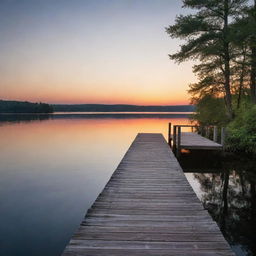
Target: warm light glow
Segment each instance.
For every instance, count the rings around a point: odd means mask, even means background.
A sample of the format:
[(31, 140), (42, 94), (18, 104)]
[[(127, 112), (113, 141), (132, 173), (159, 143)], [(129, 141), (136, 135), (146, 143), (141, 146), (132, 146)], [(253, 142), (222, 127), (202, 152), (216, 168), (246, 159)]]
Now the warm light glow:
[[(173, 125), (190, 124), (189, 118), (124, 118), (120, 119), (110, 118), (66, 118), (58, 118), (41, 121), (37, 121), (25, 122), (14, 125), (13, 124), (0, 126), (0, 137), (2, 146), (7, 148), (14, 145), (18, 148), (20, 142), (23, 146), (26, 145), (34, 144), (34, 141), (38, 141), (38, 148), (34, 149), (35, 152), (40, 152), (40, 148), (46, 143), (44, 142), (51, 143), (47, 146), (51, 148), (52, 151), (55, 146), (58, 146), (58, 151), (63, 150), (69, 150), (70, 141), (81, 146), (92, 145), (96, 145), (99, 150), (98, 146), (103, 140), (105, 143), (109, 142), (110, 147), (129, 145), (138, 133), (162, 133), (167, 139), (168, 128), (168, 124), (170, 121)], [(191, 128), (183, 128), (184, 131), (188, 131)], [(31, 152), (28, 149), (27, 152)]]
[(169, 38), (165, 31), (165, 27), (172, 23), (177, 13), (181, 12), (181, 1), (151, 1), (147, 0), (137, 1), (124, 0), (94, 1), (54, 1), (46, 0), (39, 3), (29, 0), (22, 1), (6, 1), (1, 4), (0, 15), (2, 22), (0, 22), (1, 39), (0, 46), (0, 99), (12, 99), (17, 100), (40, 101), (51, 103), (102, 103), (109, 104), (168, 105), (185, 104), (189, 102), (187, 92), (188, 84), (195, 81), (191, 68), (191, 62), (179, 65), (169, 60), (168, 54), (176, 51), (180, 42)]

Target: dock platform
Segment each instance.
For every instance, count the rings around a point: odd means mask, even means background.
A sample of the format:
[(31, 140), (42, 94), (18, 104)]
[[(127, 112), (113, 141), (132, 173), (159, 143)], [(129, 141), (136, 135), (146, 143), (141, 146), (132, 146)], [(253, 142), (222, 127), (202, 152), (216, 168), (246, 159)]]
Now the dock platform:
[(193, 150), (191, 149), (210, 150), (222, 150), (223, 148), (224, 147), (220, 144), (202, 136), (194, 132), (182, 132), (181, 135), (180, 149), (188, 149)]
[(218, 255), (227, 256), (235, 255), (231, 250), (218, 227), (204, 208), (188, 182), (178, 162), (167, 143), (161, 134), (138, 134), (136, 138), (115, 171), (103, 190), (87, 213), (80, 226), (71, 239), (64, 251), (62, 256), (182, 256), (214, 256)]

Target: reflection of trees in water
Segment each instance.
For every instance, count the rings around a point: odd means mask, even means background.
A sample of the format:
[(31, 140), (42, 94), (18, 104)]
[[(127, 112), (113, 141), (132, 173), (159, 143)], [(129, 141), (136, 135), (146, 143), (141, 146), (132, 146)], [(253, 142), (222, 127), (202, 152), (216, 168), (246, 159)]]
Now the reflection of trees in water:
[[(252, 253), (256, 254), (256, 244), (255, 246), (256, 239), (255, 234), (256, 222), (255, 218), (256, 210), (256, 172), (255, 161), (248, 159), (237, 161), (222, 161), (223, 171), (219, 174), (212, 174), (198, 173), (194, 174), (195, 178), (200, 182), (201, 190), (203, 194), (201, 199), (205, 207), (210, 213), (213, 218), (219, 225), (227, 240), (234, 245), (241, 245), (245, 251), (248, 246)], [(252, 255), (248, 251), (248, 255)]]
[(16, 114), (10, 114), (12, 113), (6, 114), (0, 113), (0, 125), (4, 123), (5, 122), (10, 122), (15, 123), (24, 122), (37, 121), (37, 120), (41, 121), (49, 119), (128, 119), (126, 120), (133, 119), (143, 119), (147, 118), (158, 119), (164, 119), (168, 118), (175, 119), (178, 121), (182, 119), (186, 120), (188, 116), (188, 114), (171, 114), (153, 113), (149, 114), (137, 113), (136, 112), (132, 113), (96, 113), (98, 112), (92, 113), (86, 113), (80, 112), (68, 113), (62, 112), (64, 113), (60, 113), (42, 114), (44, 113), (36, 114), (24, 113), (23, 115), (22, 113)]
[(47, 120), (53, 116), (50, 114), (0, 114), (0, 125), (6, 123), (18, 123), (23, 122), (40, 121)]

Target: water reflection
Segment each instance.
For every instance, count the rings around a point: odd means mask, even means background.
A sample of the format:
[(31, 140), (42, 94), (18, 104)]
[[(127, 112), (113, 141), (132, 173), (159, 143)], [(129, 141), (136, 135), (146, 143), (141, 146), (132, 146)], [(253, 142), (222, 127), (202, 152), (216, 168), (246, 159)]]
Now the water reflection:
[[(100, 114), (65, 114), (53, 115), (0, 115), (0, 209), (1, 215), (0, 236), (0, 255), (14, 256), (31, 255), (42, 256), (40, 255), (56, 256), (60, 254), (84, 215), (106, 183), (132, 141), (138, 132), (155, 132), (167, 135), (167, 123), (180, 124), (189, 124), (188, 118), (183, 115), (154, 115)], [(256, 210), (256, 170), (255, 159), (250, 159), (239, 156), (230, 156), (223, 158), (212, 153), (202, 152), (183, 154), (181, 163), (188, 179), (199, 197), (212, 216), (218, 223), (237, 255), (256, 255), (256, 240), (255, 236), (256, 224), (255, 218)]]
[[(255, 159), (250, 158), (243, 156), (238, 156), (218, 157), (208, 153), (208, 166), (215, 166), (217, 169), (211, 171), (206, 165), (198, 167), (198, 161), (196, 162), (196, 157), (199, 157), (200, 153), (195, 154), (197, 155), (185, 155), (181, 161), (181, 164), (186, 171), (191, 171), (188, 167), (188, 163), (198, 172), (187, 173), (186, 176), (200, 199), (203, 203), (205, 208), (209, 211), (214, 220), (218, 223), (225, 237), (231, 245), (237, 255), (256, 255), (256, 238), (255, 234), (256, 222), (256, 172)], [(204, 153), (204, 159), (207, 153)]]
[(138, 132), (155, 132), (167, 134), (167, 123), (182, 124), (190, 122), (186, 117), (154, 115), (154, 117), (140, 118), (129, 116), (125, 119), (118, 116), (100, 116), (66, 115), (32, 115), (4, 116), (0, 122), (0, 207), (1, 216), (0, 235), (0, 255), (9, 256), (39, 256), (43, 255), (52, 256), (60, 255), (70, 237), (77, 228), (85, 213), (103, 188)]
[(0, 125), (2, 125), (7, 122), (12, 122), (17, 123), (22, 122), (39, 121), (47, 120), (53, 115), (49, 114), (1, 114), (0, 112)]
[(5, 113), (7, 114), (0, 113), (0, 124), (4, 122), (22, 122), (40, 120), (40, 121), (44, 120), (53, 119), (82, 119), (80, 118), (89, 119), (135, 119), (133, 118), (140, 119), (148, 118), (169, 119), (184, 119), (186, 124), (188, 122), (187, 117), (193, 112), (172, 112), (174, 113), (168, 112), (138, 112), (58, 112), (51, 114), (29, 114), (31, 113), (23, 114), (15, 114)]

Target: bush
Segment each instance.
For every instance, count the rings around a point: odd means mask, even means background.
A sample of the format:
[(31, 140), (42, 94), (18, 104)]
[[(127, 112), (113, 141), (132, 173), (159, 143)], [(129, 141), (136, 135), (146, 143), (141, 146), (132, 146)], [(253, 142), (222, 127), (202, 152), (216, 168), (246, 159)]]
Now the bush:
[(244, 151), (244, 152), (256, 154), (256, 106), (247, 104), (240, 109), (235, 118), (228, 126), (227, 146), (229, 150), (234, 151)]
[(198, 101), (196, 105), (196, 113), (191, 116), (192, 120), (197, 121), (200, 125), (204, 126), (213, 125), (226, 125), (227, 121), (227, 117), (225, 108), (224, 99), (222, 98), (218, 98), (208, 95), (206, 96), (205, 96), (199, 100)]

